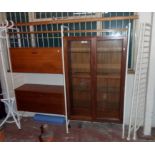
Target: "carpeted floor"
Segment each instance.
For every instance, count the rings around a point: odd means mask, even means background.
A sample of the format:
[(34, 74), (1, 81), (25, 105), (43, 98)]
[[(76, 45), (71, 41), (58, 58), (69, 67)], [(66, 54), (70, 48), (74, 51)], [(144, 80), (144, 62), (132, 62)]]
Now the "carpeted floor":
[[(65, 125), (55, 125), (49, 124), (49, 132), (51, 132), (54, 134), (53, 141), (56, 142), (125, 142), (126, 140), (121, 138), (122, 128), (121, 124), (106, 123), (86, 122), (75, 121), (71, 121), (70, 124), (70, 130), (69, 128), (70, 133), (68, 134), (65, 133)], [(41, 129), (40, 128), (44, 123), (34, 121), (31, 117), (25, 117), (21, 119), (21, 123), (22, 129), (18, 130), (15, 124), (5, 124), (2, 129), (3, 129), (5, 136), (5, 141), (8, 142), (40, 142), (39, 137), (41, 133)], [(155, 141), (155, 140), (151, 139), (145, 139), (144, 137), (137, 140), (138, 141)]]

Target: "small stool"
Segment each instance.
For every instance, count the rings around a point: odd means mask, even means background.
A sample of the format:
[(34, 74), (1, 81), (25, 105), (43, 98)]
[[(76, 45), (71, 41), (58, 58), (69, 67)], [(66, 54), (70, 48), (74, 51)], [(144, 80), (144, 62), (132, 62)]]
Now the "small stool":
[[(15, 98), (13, 97), (14, 98), (5, 99), (1, 99), (1, 100), (5, 105), (8, 109), (7, 115), (3, 121), (1, 122), (0, 127), (3, 126), (4, 123), (14, 123), (15, 122), (19, 130), (20, 128), (21, 130), (20, 118), (17, 112), (15, 112), (14, 108)], [(8, 121), (8, 120), (11, 115), (13, 117), (13, 121)]]

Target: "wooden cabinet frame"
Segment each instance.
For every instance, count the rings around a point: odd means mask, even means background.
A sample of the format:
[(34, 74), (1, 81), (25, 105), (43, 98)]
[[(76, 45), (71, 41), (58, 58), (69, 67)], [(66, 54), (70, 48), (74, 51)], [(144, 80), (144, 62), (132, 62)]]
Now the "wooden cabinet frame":
[[(88, 120), (97, 121), (107, 121), (118, 122), (122, 122), (123, 118), (123, 108), (124, 94), (125, 74), (126, 58), (127, 38), (125, 37), (119, 36), (107, 36), (105, 37), (64, 37), (64, 43), (65, 61), (66, 81), (67, 96), (68, 110), (68, 114), (71, 120), (72, 119)], [(97, 41), (106, 41), (108, 40), (112, 41), (115, 40), (120, 40), (118, 41), (122, 42), (121, 47), (121, 52), (120, 50), (121, 55), (121, 59), (120, 66), (121, 64), (120, 75), (120, 81), (119, 104), (119, 108), (118, 115), (116, 118), (110, 117), (97, 118)], [(90, 112), (89, 116), (75, 115), (72, 114), (73, 94), (71, 82), (73, 79), (71, 76), (71, 59), (70, 50), (71, 42), (73, 41), (90, 41), (90, 77), (91, 85), (90, 83), (91, 89), (91, 103)]]

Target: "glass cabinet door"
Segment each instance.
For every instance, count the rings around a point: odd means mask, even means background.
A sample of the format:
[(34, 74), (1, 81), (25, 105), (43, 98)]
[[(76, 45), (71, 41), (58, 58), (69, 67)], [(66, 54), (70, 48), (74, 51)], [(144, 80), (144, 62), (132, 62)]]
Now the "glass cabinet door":
[(96, 114), (96, 118), (99, 119), (115, 119), (119, 118), (120, 108), (120, 90), (121, 68), (122, 48), (123, 43), (121, 39), (111, 39), (107, 40), (97, 40), (96, 55), (97, 62), (96, 66), (97, 68), (96, 72), (97, 84), (97, 95)]
[(70, 58), (70, 70), (69, 68), (70, 76), (70, 80), (71, 94), (72, 92), (71, 99), (71, 114), (72, 116), (76, 115), (83, 116), (90, 116), (91, 114), (91, 79), (90, 75), (91, 71), (90, 66), (91, 65), (90, 61), (91, 45), (91, 41), (83, 40), (78, 41), (74, 40), (76, 41), (70, 41), (70, 48), (69, 52)]

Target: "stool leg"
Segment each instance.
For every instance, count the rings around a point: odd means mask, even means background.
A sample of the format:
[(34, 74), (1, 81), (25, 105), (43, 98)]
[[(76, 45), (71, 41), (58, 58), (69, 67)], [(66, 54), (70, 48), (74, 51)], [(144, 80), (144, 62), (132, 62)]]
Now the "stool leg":
[(7, 120), (10, 116), (10, 108), (7, 102), (8, 101), (4, 101), (2, 100), (3, 103), (8, 107), (8, 111), (7, 115), (0, 125), (1, 128), (3, 125)]
[(20, 128), (21, 130), (20, 118), (18, 114), (18, 112), (17, 114), (14, 110), (14, 107), (13, 106), (15, 102), (15, 98), (10, 98), (12, 99), (4, 99), (0, 100), (4, 103), (5, 103), (6, 106), (7, 104), (8, 109), (8, 113), (6, 117), (0, 125), (0, 128), (6, 121), (7, 123), (8, 118), (12, 115), (12, 116), (14, 120), (13, 122), (15, 122), (19, 130)]
[[(14, 110), (13, 106), (15, 102), (15, 99), (14, 98), (13, 99), (11, 99), (11, 103), (10, 104), (11, 104), (11, 108), (10, 108), (11, 114), (18, 128), (21, 129), (21, 125), (20, 125), (20, 118), (19, 118), (19, 115)], [(17, 116), (15, 117), (15, 116)], [(18, 117), (16, 118), (16, 117)]]

